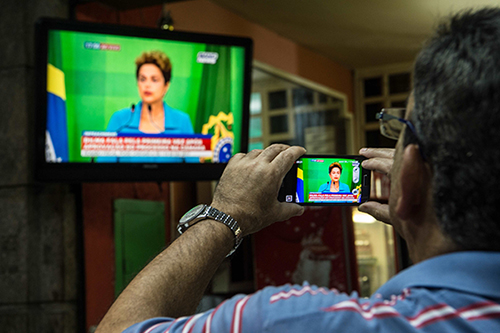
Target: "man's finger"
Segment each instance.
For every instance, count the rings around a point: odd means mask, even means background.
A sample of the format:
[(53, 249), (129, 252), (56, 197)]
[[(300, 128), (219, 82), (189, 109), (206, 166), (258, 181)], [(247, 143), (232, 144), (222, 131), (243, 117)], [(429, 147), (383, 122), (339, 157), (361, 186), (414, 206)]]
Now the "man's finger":
[(274, 160), (281, 152), (289, 148), (290, 146), (282, 144), (273, 144), (265, 149), (260, 155), (260, 159), (261, 158), (265, 161), (270, 162)]
[(292, 146), (287, 149), (279, 154), (272, 162), (272, 164), (275, 164), (278, 169), (285, 171), (285, 173), (289, 171), (295, 161), (300, 157), (306, 153), (305, 148), (298, 146)]
[(231, 164), (233, 164), (240, 160), (246, 156), (246, 154), (242, 153), (238, 153), (236, 154), (230, 159), (228, 163)]
[(390, 221), (389, 207), (387, 204), (383, 204), (373, 201), (368, 201), (368, 202), (361, 204), (358, 208), (359, 211), (372, 215), (376, 220), (389, 224), (391, 224)]
[(304, 207), (294, 203), (289, 203), (282, 202), (278, 203), (278, 212), (277, 221), (284, 221), (289, 219), (293, 217), (302, 215), (304, 212)]
[(388, 158), (392, 159), (393, 158), (395, 149), (391, 148), (364, 148), (360, 149), (359, 154), (364, 156), (368, 158), (374, 158), (379, 157), (384, 158)]
[(246, 154), (247, 157), (250, 158), (255, 158), (260, 155), (263, 151), (262, 149), (255, 149)]
[(390, 171), (392, 167), (393, 163), (393, 159), (385, 158), (371, 158), (371, 159), (363, 161), (362, 163), (362, 167), (366, 169), (380, 172), (387, 175)]

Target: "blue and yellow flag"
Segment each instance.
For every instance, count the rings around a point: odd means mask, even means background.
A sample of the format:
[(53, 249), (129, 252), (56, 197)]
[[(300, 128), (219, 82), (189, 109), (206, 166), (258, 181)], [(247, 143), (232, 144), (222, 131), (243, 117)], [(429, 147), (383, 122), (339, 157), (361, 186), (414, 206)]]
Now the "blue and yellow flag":
[(303, 171), (300, 167), (298, 168), (297, 169), (297, 177), (296, 196), (296, 202), (305, 202), (304, 199), (304, 186)]
[(67, 128), (66, 99), (65, 78), (64, 73), (61, 69), (61, 60), (60, 51), (61, 46), (58, 38), (51, 41), (56, 45), (52, 45), (49, 52), (49, 62), (47, 68), (47, 116), (46, 139), (46, 162), (68, 162), (69, 158), (68, 132)]

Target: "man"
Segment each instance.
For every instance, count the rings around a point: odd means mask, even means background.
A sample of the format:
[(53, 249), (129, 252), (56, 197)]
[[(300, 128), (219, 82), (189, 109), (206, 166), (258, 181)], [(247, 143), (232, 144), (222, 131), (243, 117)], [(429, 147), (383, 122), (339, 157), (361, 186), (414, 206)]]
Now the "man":
[(359, 207), (381, 220), (391, 223), (408, 244), (410, 255), (415, 265), (399, 274), (384, 285), (369, 299), (359, 299), (356, 294), (348, 295), (307, 285), (301, 286), (268, 287), (251, 296), (237, 296), (213, 310), (192, 317), (178, 318), (192, 313), (214, 271), (239, 238), (239, 229), (246, 236), (272, 223), (303, 213), (303, 208), (292, 203), (279, 203), (275, 200), (281, 180), (296, 158), (305, 152), (302, 148), (274, 145), (265, 150), (236, 155), (230, 162), (214, 195), (212, 206), (234, 218), (241, 229), (210, 219), (205, 219), (193, 225), (139, 274), (119, 297), (99, 326), (98, 332), (118, 332), (135, 323), (127, 332), (449, 332), (500, 332), (500, 251), (500, 225), (497, 221), (496, 207), (498, 199), (496, 177), (500, 163), (500, 132), (495, 129), (500, 123), (500, 9), (486, 9), (473, 13), (469, 12), (453, 17), (448, 25), (442, 25), (435, 36), (418, 56), (415, 65), (414, 90), (409, 100), (406, 120), (382, 116), (381, 122), (395, 120), (401, 123), (401, 131), (395, 151), (385, 149), (363, 149), (359, 152), (368, 157), (362, 166), (390, 174), (391, 190), (389, 205), (369, 202)]

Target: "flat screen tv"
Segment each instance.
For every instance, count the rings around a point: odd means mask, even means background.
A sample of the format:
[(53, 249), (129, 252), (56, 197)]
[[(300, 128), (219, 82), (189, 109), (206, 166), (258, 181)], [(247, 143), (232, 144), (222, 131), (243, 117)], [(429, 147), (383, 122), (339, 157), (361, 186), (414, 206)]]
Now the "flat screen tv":
[(249, 100), (251, 79), (252, 41), (247, 38), (86, 23), (44, 19), (36, 24), (36, 66), (37, 76), (35, 136), (35, 178), (41, 181), (149, 181), (214, 180), (219, 178), (230, 157), (239, 152), (246, 152), (248, 141)]

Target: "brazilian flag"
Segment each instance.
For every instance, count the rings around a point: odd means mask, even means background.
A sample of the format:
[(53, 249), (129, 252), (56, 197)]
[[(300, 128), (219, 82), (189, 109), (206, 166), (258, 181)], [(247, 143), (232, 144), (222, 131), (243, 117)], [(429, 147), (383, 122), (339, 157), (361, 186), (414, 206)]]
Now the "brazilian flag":
[(49, 47), (49, 61), (47, 67), (47, 116), (46, 139), (46, 162), (68, 162), (69, 156), (68, 133), (67, 126), (66, 103), (65, 74), (62, 70), (62, 60), (60, 36), (59, 33), (53, 33), (51, 40), (51, 44)]
[(304, 188), (303, 169), (299, 167), (297, 169), (297, 179), (296, 194), (297, 202), (305, 202), (305, 200), (304, 195), (305, 197)]
[[(221, 45), (207, 45), (206, 52), (218, 55), (215, 64), (204, 64), (200, 86), (199, 99), (196, 114), (194, 129), (196, 133), (212, 134), (212, 148), (214, 151), (214, 162), (227, 162), (233, 153), (240, 152), (233, 150), (233, 147), (240, 147), (239, 136), (232, 133), (241, 133), (241, 108), (243, 104), (243, 95), (241, 87), (243, 86), (243, 75), (238, 75), (244, 66), (244, 50)], [(209, 128), (208, 132), (205, 133), (204, 128)]]

